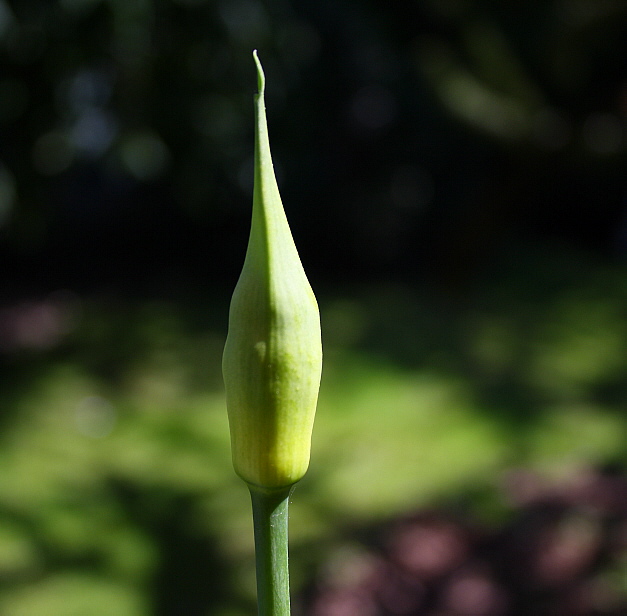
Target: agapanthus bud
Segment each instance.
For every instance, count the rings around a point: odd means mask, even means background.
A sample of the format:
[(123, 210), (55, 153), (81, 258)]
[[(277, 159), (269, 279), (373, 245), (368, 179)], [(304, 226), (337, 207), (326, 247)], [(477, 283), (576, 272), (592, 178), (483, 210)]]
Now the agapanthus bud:
[(259, 93), (255, 97), (256, 124), (253, 207), (251, 229), (244, 265), (231, 301), (228, 333), (223, 359), (223, 370), (230, 427), (233, 463), (237, 473), (248, 483), (268, 489), (289, 486), (303, 477), (309, 464), (311, 438), (322, 367), (322, 349), (318, 306), (297, 252), (285, 214), (274, 173), (269, 144), (264, 98), (265, 76), (255, 51)]

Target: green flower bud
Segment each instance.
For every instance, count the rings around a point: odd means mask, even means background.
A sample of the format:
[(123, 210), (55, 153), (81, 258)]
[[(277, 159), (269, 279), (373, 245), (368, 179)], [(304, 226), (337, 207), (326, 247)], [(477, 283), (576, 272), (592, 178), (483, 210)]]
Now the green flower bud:
[(274, 173), (269, 144), (264, 98), (265, 76), (255, 51), (259, 93), (255, 96), (256, 126), (253, 207), (250, 236), (244, 265), (231, 301), (228, 334), (223, 357), (223, 371), (231, 437), (233, 463), (237, 473), (248, 483), (270, 489), (288, 486), (302, 478), (309, 464), (311, 437), (322, 367), (322, 352), (319, 313), (316, 300), (300, 261), (284, 211)]

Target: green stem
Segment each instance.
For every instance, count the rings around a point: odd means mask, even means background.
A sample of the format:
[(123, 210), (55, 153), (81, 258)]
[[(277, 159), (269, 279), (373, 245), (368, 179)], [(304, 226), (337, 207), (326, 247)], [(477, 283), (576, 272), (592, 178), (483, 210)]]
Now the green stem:
[(292, 486), (272, 491), (264, 490), (256, 486), (249, 485), (252, 500), (257, 580), (258, 610), (259, 616), (290, 616), (290, 607), (288, 556), (288, 504)]

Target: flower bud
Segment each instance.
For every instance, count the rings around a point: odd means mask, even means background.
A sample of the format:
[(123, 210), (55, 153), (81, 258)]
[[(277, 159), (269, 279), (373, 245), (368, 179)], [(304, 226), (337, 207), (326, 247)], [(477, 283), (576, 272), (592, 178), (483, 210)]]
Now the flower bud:
[(256, 121), (253, 208), (250, 235), (244, 265), (231, 301), (228, 334), (223, 357), (223, 369), (234, 467), (239, 476), (250, 484), (270, 489), (288, 486), (302, 478), (308, 467), (312, 431), (322, 367), (322, 352), (319, 313), (316, 300), (300, 261), (283, 208), (271, 160), (264, 101), (265, 76), (255, 51), (259, 91), (255, 98)]

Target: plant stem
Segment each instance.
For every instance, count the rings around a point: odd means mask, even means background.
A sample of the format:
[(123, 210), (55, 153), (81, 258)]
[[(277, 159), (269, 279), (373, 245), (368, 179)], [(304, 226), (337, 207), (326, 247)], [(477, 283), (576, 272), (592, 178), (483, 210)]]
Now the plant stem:
[(288, 556), (288, 503), (293, 486), (272, 491), (265, 490), (256, 486), (249, 485), (252, 503), (255, 544), (255, 550), (257, 581), (258, 616), (290, 616), (290, 606)]

